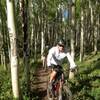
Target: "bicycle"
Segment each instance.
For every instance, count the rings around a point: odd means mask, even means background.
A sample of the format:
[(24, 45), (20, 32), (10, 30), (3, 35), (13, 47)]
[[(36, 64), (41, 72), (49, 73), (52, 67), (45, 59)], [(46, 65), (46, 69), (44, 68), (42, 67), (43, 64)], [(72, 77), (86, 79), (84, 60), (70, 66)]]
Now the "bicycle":
[[(53, 82), (52, 87), (52, 91), (50, 90), (49, 85), (49, 81), (48, 79), (47, 90), (47, 96), (48, 100), (72, 100), (72, 94), (69, 88), (66, 80), (65, 80), (63, 71), (62, 71), (58, 73), (57, 74)], [(62, 78), (63, 78), (63, 79), (62, 80)]]

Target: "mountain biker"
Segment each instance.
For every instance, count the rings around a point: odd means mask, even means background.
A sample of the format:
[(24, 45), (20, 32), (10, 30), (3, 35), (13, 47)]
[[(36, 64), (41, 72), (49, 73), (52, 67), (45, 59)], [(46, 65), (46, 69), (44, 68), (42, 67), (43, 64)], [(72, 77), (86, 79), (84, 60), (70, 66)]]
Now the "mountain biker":
[(55, 77), (57, 73), (58, 71), (59, 73), (60, 68), (63, 68), (61, 67), (63, 59), (66, 57), (68, 60), (70, 65), (70, 69), (71, 71), (75, 70), (76, 66), (76, 65), (69, 52), (67, 52), (65, 45), (66, 45), (65, 41), (62, 39), (60, 39), (57, 43), (57, 45), (51, 48), (48, 53), (47, 58), (47, 65), (48, 67), (53, 69), (50, 75), (50, 82), (49, 80), (50, 84), (49, 84), (52, 89), (52, 82)]

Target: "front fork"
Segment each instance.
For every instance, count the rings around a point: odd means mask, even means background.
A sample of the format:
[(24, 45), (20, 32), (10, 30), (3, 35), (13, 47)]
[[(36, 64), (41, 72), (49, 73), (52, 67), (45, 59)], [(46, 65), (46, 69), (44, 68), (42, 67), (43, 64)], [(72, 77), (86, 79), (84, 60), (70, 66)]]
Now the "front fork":
[(64, 74), (62, 74), (62, 78), (60, 79), (60, 83), (59, 92), (59, 96), (58, 100), (62, 100), (62, 89), (64, 82)]

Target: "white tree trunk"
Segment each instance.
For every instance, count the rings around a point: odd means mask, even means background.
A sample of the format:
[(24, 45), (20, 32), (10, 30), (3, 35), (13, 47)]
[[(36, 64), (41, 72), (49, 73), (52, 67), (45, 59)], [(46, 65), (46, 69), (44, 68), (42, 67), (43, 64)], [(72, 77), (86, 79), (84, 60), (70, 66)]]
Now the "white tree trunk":
[(97, 26), (95, 26), (94, 37), (94, 52), (97, 53)]
[(11, 78), (12, 82), (12, 87), (14, 98), (19, 98), (19, 88), (18, 73), (18, 63), (16, 45), (16, 32), (15, 25), (15, 21), (14, 16), (15, 18), (14, 13), (14, 1), (12, 0), (6, 0), (7, 6), (7, 13), (8, 27), (9, 35), (10, 39), (11, 53), (11, 59), (10, 57), (11, 65), (11, 76), (12, 80)]
[(34, 50), (35, 48), (34, 55), (34, 59), (36, 62), (37, 56), (37, 35), (36, 32), (34, 38), (35, 42), (34, 45), (35, 43)]
[[(0, 64), (3, 65), (3, 52), (2, 48), (3, 44), (3, 36), (1, 30), (3, 29), (0, 29), (0, 53), (1, 51), (0, 56), (0, 61), (1, 59)], [(0, 27), (2, 24), (2, 20), (0, 15)]]
[(74, 45), (75, 39), (74, 41), (75, 37), (75, 0), (73, 0), (71, 1), (72, 5), (71, 3), (72, 6), (71, 11), (72, 11), (71, 18), (72, 16), (71, 22), (72, 26), (71, 29), (72, 27), (71, 32), (71, 55), (74, 60), (75, 52)]
[(81, 10), (81, 32), (80, 45), (80, 63), (83, 59), (83, 52), (84, 50), (83, 51), (84, 47), (83, 49), (84, 44), (83, 46), (84, 38), (83, 25), (83, 10)]
[(44, 49), (44, 32), (41, 32), (41, 60), (43, 56), (43, 54), (42, 56)]
[[(97, 14), (95, 18), (97, 19), (95, 23), (94, 30), (94, 52), (96, 55), (97, 51), (97, 46), (98, 36), (98, 32), (99, 28), (98, 30), (99, 22), (99, 14)], [(96, 6), (98, 4), (97, 0), (96, 2)]]

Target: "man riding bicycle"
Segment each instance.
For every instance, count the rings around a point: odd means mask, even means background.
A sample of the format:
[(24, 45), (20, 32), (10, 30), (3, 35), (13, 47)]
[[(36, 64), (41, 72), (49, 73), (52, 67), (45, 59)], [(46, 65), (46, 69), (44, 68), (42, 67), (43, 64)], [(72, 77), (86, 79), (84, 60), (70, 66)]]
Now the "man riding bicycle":
[(47, 65), (48, 67), (53, 69), (50, 75), (50, 82), (49, 80), (50, 84), (50, 88), (52, 89), (53, 80), (58, 72), (59, 72), (62, 67), (61, 67), (63, 59), (64, 59), (66, 56), (70, 64), (70, 70), (73, 70), (71, 71), (75, 70), (76, 66), (76, 65), (69, 52), (68, 53), (65, 47), (66, 44), (64, 40), (62, 39), (60, 39), (57, 44), (57, 45), (51, 48), (48, 53), (47, 58)]

